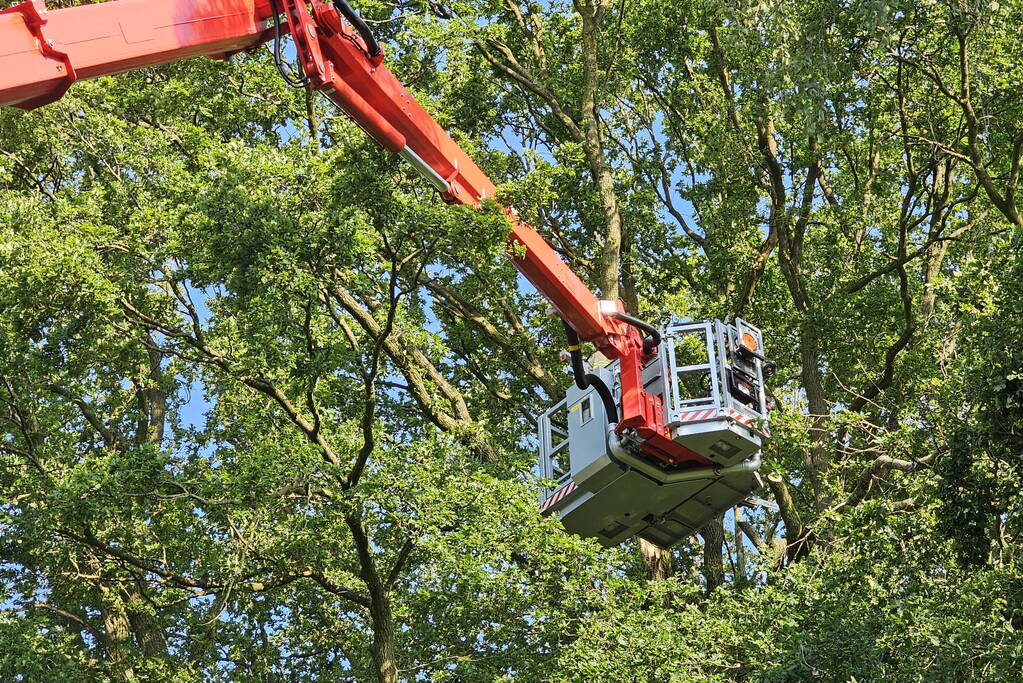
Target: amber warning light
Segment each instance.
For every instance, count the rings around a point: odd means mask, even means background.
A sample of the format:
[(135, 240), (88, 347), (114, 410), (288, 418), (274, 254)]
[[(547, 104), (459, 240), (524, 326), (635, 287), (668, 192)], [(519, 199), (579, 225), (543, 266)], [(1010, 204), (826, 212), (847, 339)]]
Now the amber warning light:
[(747, 332), (743, 332), (741, 336), (741, 342), (744, 347), (749, 350), (756, 352), (758, 349), (758, 343), (756, 338), (751, 333)]

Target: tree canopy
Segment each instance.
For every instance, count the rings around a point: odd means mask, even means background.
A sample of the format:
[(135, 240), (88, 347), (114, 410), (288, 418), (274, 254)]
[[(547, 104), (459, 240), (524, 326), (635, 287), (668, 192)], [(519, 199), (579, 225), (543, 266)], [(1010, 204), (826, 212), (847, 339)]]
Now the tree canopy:
[(764, 452), (765, 496), (779, 507), (731, 510), (672, 550), (633, 542), (612, 550), (570, 535), (537, 511), (534, 418), (569, 386), (561, 325), (505, 258), (506, 219), (495, 204), (478, 211), (451, 206), (318, 96), (286, 86), (265, 49), (224, 62), (198, 59), (75, 84), (61, 101), (35, 111), (0, 111), (0, 676), (7, 680), (645, 681), (736, 680), (1011, 680), (1023, 669), (1023, 557), (1023, 221), (1019, 191), (1023, 135), (1022, 1), (935, 0), (769, 2), (557, 0), (367, 0), (357, 5), (387, 49), (387, 64), (500, 186), (500, 202), (514, 206), (596, 290), (652, 321), (741, 315), (761, 327), (780, 372), (771, 380), (773, 439)]

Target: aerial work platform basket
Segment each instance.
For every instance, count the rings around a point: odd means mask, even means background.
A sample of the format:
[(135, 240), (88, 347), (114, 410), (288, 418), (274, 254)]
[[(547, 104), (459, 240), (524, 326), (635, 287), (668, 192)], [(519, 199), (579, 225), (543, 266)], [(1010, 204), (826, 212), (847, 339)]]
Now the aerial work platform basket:
[[(540, 505), (543, 515), (558, 513), (567, 531), (598, 539), (605, 546), (614, 546), (635, 535), (665, 547), (692, 535), (718, 513), (743, 501), (763, 485), (757, 473), (761, 463), (760, 450), (769, 437), (764, 378), (773, 374), (774, 365), (764, 359), (761, 330), (740, 319), (732, 321), (674, 322), (662, 330), (661, 350), (643, 367), (644, 390), (662, 399), (668, 436), (692, 455), (685, 463), (667, 463), (651, 455), (636, 434), (618, 431), (595, 387), (570, 387), (566, 398), (539, 416), (539, 475), (555, 484), (543, 492)], [(602, 368), (590, 369), (609, 388), (616, 404), (622, 403), (617, 361)]]

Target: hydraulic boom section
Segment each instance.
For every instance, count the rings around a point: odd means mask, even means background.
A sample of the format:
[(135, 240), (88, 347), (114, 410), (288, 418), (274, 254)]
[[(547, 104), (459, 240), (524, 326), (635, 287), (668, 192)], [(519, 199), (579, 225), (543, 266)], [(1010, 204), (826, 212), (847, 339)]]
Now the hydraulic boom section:
[[(383, 64), (384, 54), (367, 25), (345, 0), (116, 0), (47, 11), (43, 0), (29, 0), (0, 11), (0, 104), (30, 109), (58, 100), (75, 81), (200, 56), (223, 59), (291, 34), (302, 75), (296, 82), (281, 69), (289, 84), (321, 91), (381, 146), (401, 156), (441, 194), (445, 202), (476, 206), (495, 197), (495, 185)], [(613, 362), (613, 377), (577, 377), (577, 390), (599, 391), (607, 416), (614, 413), (604, 450), (621, 447), (637, 458), (664, 471), (706, 466), (715, 461), (679, 435), (673, 395), (650, 385), (650, 368), (665, 365), (665, 347), (657, 330), (625, 313), (622, 301), (599, 300), (562, 260), (551, 246), (509, 208), (503, 209), (511, 222), (508, 253), (517, 268), (551, 304), (577, 341), (590, 342)], [(625, 498), (647, 495), (637, 490), (618, 487)], [(604, 382), (614, 381), (613, 395)], [(659, 380), (667, 387), (675, 380)]]

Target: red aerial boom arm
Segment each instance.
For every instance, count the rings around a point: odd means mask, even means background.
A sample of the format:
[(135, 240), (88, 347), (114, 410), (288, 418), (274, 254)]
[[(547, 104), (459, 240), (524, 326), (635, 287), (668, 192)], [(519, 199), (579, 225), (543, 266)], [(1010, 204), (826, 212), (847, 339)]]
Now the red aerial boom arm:
[[(29, 109), (57, 101), (74, 81), (200, 56), (221, 58), (252, 49), (274, 38), (274, 18), (282, 15), (278, 29), (290, 33), (310, 88), (321, 91), (380, 145), (404, 158), (439, 191), (446, 202), (475, 206), (495, 196), (495, 186), (382, 63), (383, 55), (350, 21), (337, 10), (342, 5), (320, 0), (116, 0), (47, 11), (42, 0), (30, 0), (0, 11), (0, 104)], [(508, 253), (514, 264), (584, 341), (591, 342), (610, 358), (621, 361), (622, 403), (617, 430), (635, 429), (647, 452), (667, 463), (709, 462), (668, 438), (660, 398), (643, 390), (642, 368), (652, 355), (643, 350), (643, 336), (638, 329), (614, 317), (625, 311), (621, 302), (600, 301), (535, 230), (519, 220), (512, 209), (503, 209), (512, 223)]]

